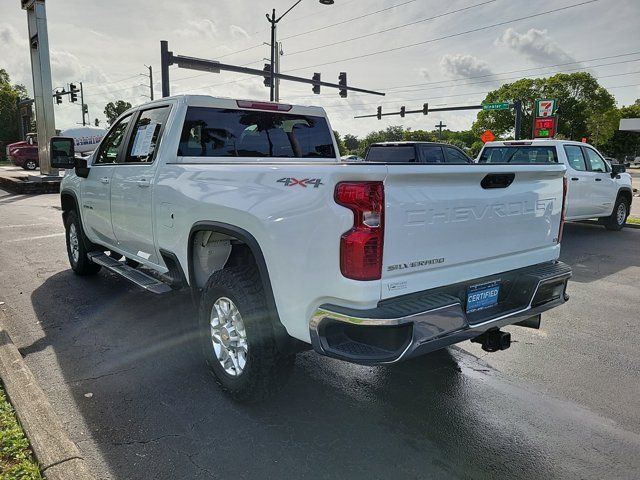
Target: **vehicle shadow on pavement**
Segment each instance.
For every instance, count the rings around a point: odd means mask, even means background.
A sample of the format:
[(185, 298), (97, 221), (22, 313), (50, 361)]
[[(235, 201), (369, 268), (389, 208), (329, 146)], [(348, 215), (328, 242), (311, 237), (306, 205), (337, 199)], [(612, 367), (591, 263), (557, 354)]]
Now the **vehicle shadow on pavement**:
[[(395, 366), (358, 366), (319, 356), (310, 351), (299, 355), (290, 383), (273, 398), (261, 404), (241, 405), (233, 402), (221, 392), (202, 361), (194, 330), (195, 314), (188, 295), (181, 292), (158, 297), (141, 292), (115, 276), (102, 272), (95, 277), (77, 277), (67, 270), (49, 277), (30, 297), (46, 337), (21, 350), (24, 355), (40, 355), (52, 348), (83, 422), (63, 418), (75, 440), (87, 454), (90, 465), (92, 444), (109, 469), (108, 478), (124, 479), (139, 478), (367, 478), (550, 478), (558, 476), (556, 461), (550, 457), (550, 439), (526, 433), (541, 406), (526, 395), (514, 406), (512, 395), (497, 390), (485, 364), (457, 349), (445, 350)], [(54, 404), (57, 412), (70, 410)], [(555, 422), (552, 412), (547, 420), (540, 421)], [(81, 433), (83, 423), (90, 431)]]
[(573, 276), (570, 282), (590, 283), (614, 274), (626, 268), (640, 266), (640, 230), (628, 228), (618, 231), (610, 231), (594, 222), (590, 223), (569, 222), (565, 225), (562, 241), (560, 260), (570, 265), (573, 271)]

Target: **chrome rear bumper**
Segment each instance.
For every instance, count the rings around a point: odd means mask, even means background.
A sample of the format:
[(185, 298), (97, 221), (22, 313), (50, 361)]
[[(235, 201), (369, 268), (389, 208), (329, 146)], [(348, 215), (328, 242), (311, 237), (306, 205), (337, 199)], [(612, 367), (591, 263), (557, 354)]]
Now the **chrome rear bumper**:
[[(319, 307), (310, 321), (311, 338), (314, 349), (321, 354), (361, 364), (393, 363), (430, 352), (477, 336), (488, 330), (498, 328), (526, 320), (565, 302), (568, 298), (566, 294), (566, 286), (571, 274), (571, 268), (560, 261), (538, 265), (458, 284), (417, 293), (380, 302), (375, 309), (360, 310), (325, 304)], [(503, 288), (496, 306), (489, 309), (471, 313), (466, 312), (466, 292), (469, 286), (497, 281), (501, 282)]]

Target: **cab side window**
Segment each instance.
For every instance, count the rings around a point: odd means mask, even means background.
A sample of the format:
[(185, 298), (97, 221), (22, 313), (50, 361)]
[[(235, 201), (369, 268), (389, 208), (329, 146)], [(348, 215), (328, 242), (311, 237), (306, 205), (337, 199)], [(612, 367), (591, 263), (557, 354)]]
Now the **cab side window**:
[(439, 146), (420, 145), (419, 147), (424, 163), (444, 163), (444, 157), (443, 152), (441, 147)]
[(155, 157), (160, 140), (161, 133), (169, 115), (170, 107), (168, 106), (160, 107), (142, 111), (134, 126), (128, 148), (125, 163), (152, 163)]
[(94, 163), (95, 164), (113, 164), (117, 162), (118, 153), (126, 134), (127, 128), (131, 119), (131, 115), (128, 115), (119, 121), (109, 132), (105, 137), (102, 142)]
[(577, 171), (585, 171), (587, 170), (585, 161), (581, 147), (573, 145), (565, 145), (564, 147), (568, 162), (571, 168)]
[(469, 158), (462, 152), (452, 147), (444, 147), (446, 154), (446, 163), (457, 164), (466, 164), (473, 163), (470, 158)]
[(590, 171), (601, 173), (606, 173), (608, 170), (605, 160), (594, 150), (590, 148), (584, 148), (586, 155), (587, 161), (590, 167)]

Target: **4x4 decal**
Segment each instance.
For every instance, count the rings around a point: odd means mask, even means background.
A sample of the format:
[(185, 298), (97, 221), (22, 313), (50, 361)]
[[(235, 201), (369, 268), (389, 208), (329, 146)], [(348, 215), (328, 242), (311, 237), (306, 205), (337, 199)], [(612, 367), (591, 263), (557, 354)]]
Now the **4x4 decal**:
[(324, 185), (321, 178), (313, 179), (299, 179), (287, 177), (277, 180), (278, 183), (282, 183), (288, 187), (292, 187), (298, 185), (306, 189), (309, 186), (313, 186), (313, 188), (317, 188), (321, 185)]

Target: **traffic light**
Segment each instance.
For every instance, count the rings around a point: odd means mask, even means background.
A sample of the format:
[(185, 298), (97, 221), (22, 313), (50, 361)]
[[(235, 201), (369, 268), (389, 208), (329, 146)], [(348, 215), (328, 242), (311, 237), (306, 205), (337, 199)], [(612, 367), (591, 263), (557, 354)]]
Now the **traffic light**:
[[(340, 72), (339, 77), (339, 85), (342, 87), (346, 87), (347, 85), (347, 73), (345, 72)], [(347, 90), (343, 88), (340, 88), (339, 93), (340, 97), (345, 98), (347, 97)]]
[(423, 115), (428, 115), (429, 105), (428, 103), (424, 103), (423, 106)]
[(56, 90), (55, 94), (54, 95), (56, 102), (56, 104), (61, 104), (62, 102), (62, 92)]
[(382, 116), (382, 108), (383, 107), (379, 106), (377, 108), (377, 119), (380, 120), (381, 120)]
[(406, 108), (405, 106), (401, 106), (400, 109), (400, 117), (405, 117)]
[(313, 80), (314, 84), (313, 85), (312, 90), (314, 94), (320, 94), (320, 91), (321, 87), (319, 83), (321, 80), (321, 74), (317, 72), (313, 74)]
[(83, 114), (88, 114), (88, 106), (87, 104), (83, 104), (82, 106), (82, 110)]
[(69, 93), (70, 95), (70, 102), (75, 103), (77, 100), (78, 96), (77, 95), (78, 90), (74, 83), (69, 85), (70, 89)]
[(271, 66), (269, 63), (265, 63), (264, 66), (263, 70), (265, 73), (264, 78), (264, 82), (263, 82), (266, 87), (270, 87), (271, 85)]

